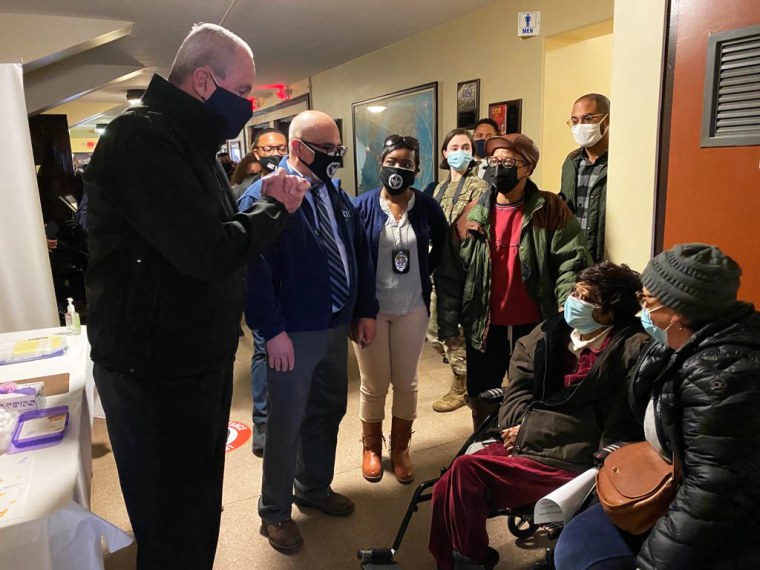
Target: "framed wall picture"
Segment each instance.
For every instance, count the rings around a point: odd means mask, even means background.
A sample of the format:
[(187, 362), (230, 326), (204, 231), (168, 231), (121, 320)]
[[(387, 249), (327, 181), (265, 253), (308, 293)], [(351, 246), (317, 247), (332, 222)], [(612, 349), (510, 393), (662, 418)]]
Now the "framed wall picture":
[(437, 114), (438, 82), (433, 82), (352, 104), (354, 168), (357, 195), (380, 186), (379, 172), (380, 168), (380, 157), (385, 139), (392, 134), (415, 137), (420, 143), (420, 169), (414, 184), (414, 188), (423, 189), (431, 182), (437, 181)]
[(521, 133), (521, 109), (522, 99), (517, 99), (488, 104), (488, 116), (495, 121), (499, 125), (499, 129), (502, 134)]
[(475, 124), (479, 118), (479, 92), (480, 80), (476, 79), (463, 82), (457, 83), (457, 128), (474, 128)]

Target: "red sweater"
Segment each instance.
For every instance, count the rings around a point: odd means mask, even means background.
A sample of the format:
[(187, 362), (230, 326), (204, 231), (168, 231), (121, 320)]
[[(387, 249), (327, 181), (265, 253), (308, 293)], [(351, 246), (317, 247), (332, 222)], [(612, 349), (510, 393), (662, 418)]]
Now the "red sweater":
[(530, 296), (522, 280), (519, 253), (520, 237), (523, 219), (524, 200), (511, 204), (502, 204), (494, 203), (490, 216), (490, 242), (492, 271), (491, 286), (490, 317), (493, 325), (506, 326), (532, 323), (542, 320), (539, 306)]

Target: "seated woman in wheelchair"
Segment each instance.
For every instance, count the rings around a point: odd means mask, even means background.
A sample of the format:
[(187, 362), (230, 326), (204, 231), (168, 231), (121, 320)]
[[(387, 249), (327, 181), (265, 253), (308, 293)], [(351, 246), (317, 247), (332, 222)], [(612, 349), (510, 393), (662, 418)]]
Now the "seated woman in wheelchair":
[(637, 296), (642, 288), (639, 275), (626, 266), (605, 261), (582, 271), (563, 311), (545, 321), (517, 343), (509, 368), (509, 382), (499, 414), (499, 426), (503, 431), (503, 439), (474, 454), (459, 456), (434, 487), (432, 497), (432, 517), (429, 548), (441, 570), (457, 568), (492, 568), (498, 559), (496, 551), (488, 547), (486, 523), (490, 511), (530, 505), (593, 465), (593, 454), (600, 448), (614, 441), (643, 439), (641, 427), (628, 405), (626, 377), (649, 338), (643, 331), (636, 315), (640, 308)]
[(760, 316), (751, 304), (737, 301), (741, 268), (717, 247), (696, 243), (679, 244), (653, 258), (643, 272), (642, 323), (656, 341), (647, 348), (631, 380), (632, 405), (644, 428), (646, 439), (664, 458), (681, 463), (680, 485), (666, 513), (646, 533), (634, 536), (615, 527), (598, 504), (575, 517), (564, 530), (554, 553), (557, 570), (594, 570), (759, 569), (760, 561)]

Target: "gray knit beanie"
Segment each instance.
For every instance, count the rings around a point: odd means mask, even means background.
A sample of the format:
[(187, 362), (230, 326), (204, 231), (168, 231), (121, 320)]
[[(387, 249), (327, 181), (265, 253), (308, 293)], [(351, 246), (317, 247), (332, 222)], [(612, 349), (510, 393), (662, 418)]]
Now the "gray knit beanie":
[(726, 255), (717, 247), (700, 243), (687, 243), (677, 245), (651, 259), (642, 274), (641, 279), (645, 288), (664, 305), (682, 314), (691, 322), (710, 321), (715, 319), (737, 304), (737, 293), (740, 281), (741, 269), (733, 259)]

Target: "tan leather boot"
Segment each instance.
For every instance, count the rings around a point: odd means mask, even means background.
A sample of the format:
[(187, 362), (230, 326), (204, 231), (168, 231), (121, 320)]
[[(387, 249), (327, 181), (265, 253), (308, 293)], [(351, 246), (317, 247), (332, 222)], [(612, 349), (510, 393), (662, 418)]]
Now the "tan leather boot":
[(363, 448), (362, 471), (364, 477), (367, 481), (374, 482), (379, 482), (382, 478), (383, 474), (382, 461), (382, 447), (384, 439), (382, 432), (382, 422), (373, 422), (371, 423), (362, 421), (362, 428), (363, 432), (362, 439)]
[(414, 468), (409, 455), (410, 442), (412, 431), (413, 420), (406, 420), (396, 417), (392, 417), (392, 430), (390, 435), (391, 447), (391, 460), (396, 478), (400, 483), (405, 484), (411, 483), (415, 478)]

